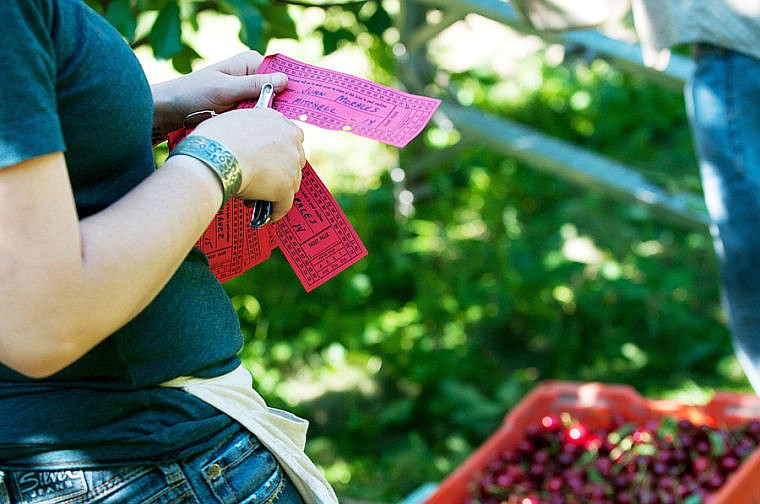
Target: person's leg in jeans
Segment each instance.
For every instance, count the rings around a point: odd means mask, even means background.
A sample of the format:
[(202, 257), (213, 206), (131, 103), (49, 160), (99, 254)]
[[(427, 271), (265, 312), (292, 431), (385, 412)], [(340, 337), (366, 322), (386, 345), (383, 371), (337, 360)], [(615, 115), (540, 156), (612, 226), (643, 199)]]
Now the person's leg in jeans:
[(738, 53), (700, 44), (695, 51), (696, 73), (686, 89), (686, 101), (700, 163), (705, 199), (712, 222), (711, 230), (722, 273), (722, 298), (737, 356), (746, 375), (756, 392), (760, 392), (760, 61)]

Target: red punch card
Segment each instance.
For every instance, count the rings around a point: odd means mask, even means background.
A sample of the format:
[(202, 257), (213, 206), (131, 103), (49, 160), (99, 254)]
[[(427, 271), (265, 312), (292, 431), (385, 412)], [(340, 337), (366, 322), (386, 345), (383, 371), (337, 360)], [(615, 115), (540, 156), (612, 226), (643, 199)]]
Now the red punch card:
[[(367, 251), (342, 210), (307, 160), (302, 174), (301, 187), (294, 197), (294, 205), (282, 220), (257, 229), (250, 226), (253, 209), (245, 206), (241, 200), (233, 198), (221, 208), (196, 244), (208, 256), (211, 271), (222, 282), (239, 275), (270, 257), (271, 251), (279, 245), (306, 290), (311, 291), (367, 255)], [(169, 147), (170, 151), (189, 131), (177, 130), (169, 134)]]
[[(346, 131), (398, 147), (403, 147), (419, 134), (429, 121), (439, 105), (441, 100), (406, 93), (351, 75), (307, 64), (279, 54), (266, 56), (256, 73), (283, 72), (289, 77), (287, 89), (276, 95), (271, 106), (287, 117), (326, 129)], [(241, 103), (241, 107), (254, 107), (255, 100)]]
[(196, 245), (204, 251), (210, 261), (210, 268), (221, 282), (237, 276), (270, 257), (271, 252), (276, 246), (271, 235), (270, 225), (256, 230), (249, 225), (253, 208), (247, 208), (241, 200), (233, 198), (218, 212), (211, 223)]
[(295, 195), (293, 207), (284, 218), (274, 224), (275, 235), (279, 246), (306, 290), (310, 291), (339, 273), (366, 255), (367, 251), (353, 228), (333, 197), (307, 161), (304, 168), (300, 191)]

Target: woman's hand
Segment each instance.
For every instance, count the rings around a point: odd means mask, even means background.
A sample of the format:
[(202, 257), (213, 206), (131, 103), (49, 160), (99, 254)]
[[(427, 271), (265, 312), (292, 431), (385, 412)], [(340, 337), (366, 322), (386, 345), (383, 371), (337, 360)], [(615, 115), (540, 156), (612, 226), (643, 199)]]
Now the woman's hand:
[(261, 54), (253, 50), (244, 52), (181, 77), (152, 86), (154, 106), (154, 131), (163, 139), (169, 131), (181, 127), (184, 118), (189, 114), (201, 110), (212, 110), (219, 113), (231, 110), (240, 101), (257, 98), (264, 83), (272, 83), (276, 93), (283, 91), (287, 85), (287, 77), (284, 73), (258, 74), (256, 72), (263, 59)]
[(276, 93), (283, 91), (287, 85), (287, 76), (281, 73), (260, 74), (256, 72), (264, 57), (256, 51), (247, 51), (177, 79), (153, 86), (156, 123), (162, 125), (162, 135), (181, 126), (184, 119), (190, 113), (201, 110), (212, 110), (221, 115), (197, 124), (193, 133), (209, 137), (222, 143), (230, 149), (237, 158), (243, 173), (243, 181), (236, 197), (246, 200), (264, 200), (273, 202), (272, 221), (276, 221), (287, 213), (300, 186), (301, 170), (305, 163), (303, 148), (303, 132), (292, 122), (274, 110), (231, 110), (241, 101), (258, 97), (264, 84), (271, 83)]
[(304, 138), (303, 131), (291, 121), (277, 111), (270, 109), (241, 109), (229, 111), (199, 124), (191, 134), (206, 136), (222, 143), (231, 150), (238, 160), (242, 171), (242, 183), (235, 197), (245, 200), (264, 200), (273, 202), (272, 221), (276, 221), (286, 214), (292, 205), (294, 195), (300, 187), (302, 169), (306, 161), (302, 143)]

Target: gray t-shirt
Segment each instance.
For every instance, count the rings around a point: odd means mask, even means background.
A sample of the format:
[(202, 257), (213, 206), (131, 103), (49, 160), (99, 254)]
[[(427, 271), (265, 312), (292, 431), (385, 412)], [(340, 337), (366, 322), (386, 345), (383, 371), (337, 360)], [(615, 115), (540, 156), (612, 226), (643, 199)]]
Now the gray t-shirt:
[(699, 42), (708, 43), (748, 55), (760, 59), (760, 1), (702, 0), (633, 0), (632, 4), (636, 29), (647, 64), (654, 64), (658, 57), (658, 52), (680, 44)]

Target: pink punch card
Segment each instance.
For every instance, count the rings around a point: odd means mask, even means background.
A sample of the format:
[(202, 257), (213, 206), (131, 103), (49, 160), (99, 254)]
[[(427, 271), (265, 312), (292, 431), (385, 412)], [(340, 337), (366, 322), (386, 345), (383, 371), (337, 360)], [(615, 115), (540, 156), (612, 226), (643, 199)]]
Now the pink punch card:
[[(303, 172), (301, 187), (288, 214), (279, 221), (254, 230), (250, 225), (252, 210), (236, 199), (229, 201), (218, 213), (197, 244), (208, 256), (212, 271), (223, 282), (246, 271), (269, 257), (273, 249), (279, 247), (307, 291), (314, 289), (367, 255), (367, 250), (341, 209), (308, 161)], [(439, 105), (440, 100), (401, 92), (357, 77), (300, 62), (279, 54), (265, 57), (257, 73), (284, 72), (288, 77), (288, 88), (273, 98), (271, 107), (287, 117), (327, 129), (345, 131), (402, 148), (422, 131)], [(169, 135), (170, 151), (190, 130), (178, 130)], [(237, 108), (253, 108), (256, 100), (240, 102)]]
[[(275, 96), (272, 107), (288, 117), (326, 129), (346, 131), (398, 147), (403, 147), (419, 134), (429, 121), (440, 103), (437, 99), (405, 93), (358, 77), (304, 63), (279, 54), (266, 56), (256, 73), (283, 72), (289, 77), (287, 89)], [(244, 103), (248, 108), (256, 101)]]

